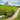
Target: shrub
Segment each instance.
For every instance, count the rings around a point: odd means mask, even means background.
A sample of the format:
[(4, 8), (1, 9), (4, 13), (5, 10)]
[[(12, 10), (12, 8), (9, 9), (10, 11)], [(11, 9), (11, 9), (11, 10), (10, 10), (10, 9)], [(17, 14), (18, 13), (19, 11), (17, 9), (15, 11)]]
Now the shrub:
[(10, 17), (15, 14), (15, 11), (13, 9), (10, 15), (7, 16)]

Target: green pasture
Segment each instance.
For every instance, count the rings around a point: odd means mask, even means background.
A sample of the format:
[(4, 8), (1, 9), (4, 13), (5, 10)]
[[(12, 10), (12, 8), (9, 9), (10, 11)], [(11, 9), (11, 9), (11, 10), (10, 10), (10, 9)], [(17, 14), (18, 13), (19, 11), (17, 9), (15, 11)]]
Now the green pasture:
[(18, 16), (15, 20), (20, 20), (20, 10)]
[[(11, 10), (15, 10), (15, 12), (16, 12), (18, 8), (15, 6), (16, 7), (12, 6), (11, 7), (2, 5), (0, 7), (1, 10), (2, 8), (3, 12), (11, 12)], [(20, 10), (18, 16), (15, 20), (20, 20)], [(12, 13), (7, 13), (7, 16), (11, 14)], [(4, 13), (0, 13), (1, 14), (6, 14)]]
[[(4, 12), (11, 12), (11, 10), (15, 10), (16, 13), (16, 10), (19, 9), (15, 7), (17, 6), (13, 7), (4, 6), (0, 6), (0, 9), (4, 10), (2, 11)], [(4, 13), (0, 13), (0, 14), (4, 14)], [(9, 13), (6, 14), (8, 15)]]

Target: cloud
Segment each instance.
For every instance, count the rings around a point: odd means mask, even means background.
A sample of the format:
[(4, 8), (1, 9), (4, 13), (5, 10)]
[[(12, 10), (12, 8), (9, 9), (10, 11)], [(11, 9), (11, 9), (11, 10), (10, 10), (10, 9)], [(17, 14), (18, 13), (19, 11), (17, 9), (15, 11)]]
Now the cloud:
[(0, 5), (4, 5), (5, 4), (0, 2)]
[(6, 0), (2, 0), (2, 2), (6, 2)]
[(11, 5), (11, 3), (7, 3), (10, 5)]
[[(8, 1), (8, 3), (9, 5), (18, 5), (18, 6), (20, 5), (19, 3), (20, 3), (20, 0), (2, 0), (2, 2), (5, 2)], [(2, 3), (3, 5), (4, 3)], [(1, 1), (1, 0), (0, 0)], [(17, 3), (18, 2), (18, 3)], [(1, 3), (0, 4), (1, 4)]]

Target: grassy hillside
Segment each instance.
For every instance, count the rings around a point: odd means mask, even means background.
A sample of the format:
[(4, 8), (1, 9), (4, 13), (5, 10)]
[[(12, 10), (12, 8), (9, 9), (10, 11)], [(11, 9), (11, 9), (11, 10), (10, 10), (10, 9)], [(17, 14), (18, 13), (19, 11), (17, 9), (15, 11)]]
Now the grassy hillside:
[[(2, 6), (1, 4), (0, 9), (6, 12), (11, 12), (11, 10), (15, 10), (15, 12), (18, 8), (15, 7), (17, 6), (13, 7), (3, 6), (5, 5)], [(4, 14), (3, 12), (2, 14)], [(1, 14), (1, 13), (0, 12), (0, 14)], [(8, 13), (7, 14), (8, 16)]]
[[(15, 10), (16, 13), (16, 10), (19, 9), (15, 6), (10, 6), (12, 7), (1, 5), (0, 8), (1, 11), (6, 12), (11, 12), (11, 10)], [(15, 20), (20, 20), (20, 10), (18, 16)], [(7, 13), (7, 16), (11, 14), (12, 13)], [(4, 14), (5, 13), (0, 13), (0, 14)]]
[(18, 16), (15, 20), (20, 20), (20, 10)]

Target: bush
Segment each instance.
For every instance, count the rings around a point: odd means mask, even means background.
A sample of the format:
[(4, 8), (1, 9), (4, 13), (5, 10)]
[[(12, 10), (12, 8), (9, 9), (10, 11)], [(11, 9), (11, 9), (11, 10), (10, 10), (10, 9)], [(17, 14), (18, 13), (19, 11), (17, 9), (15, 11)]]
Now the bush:
[[(4, 14), (5, 14), (6, 10), (4, 9), (0, 9), (0, 14)], [(5, 13), (3, 13), (3, 12), (4, 12)]]
[(13, 9), (10, 15), (7, 16), (9, 17), (13, 16), (15, 13), (15, 11)]

